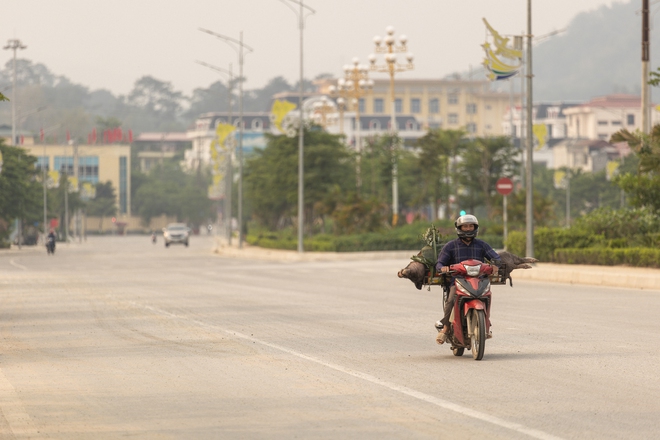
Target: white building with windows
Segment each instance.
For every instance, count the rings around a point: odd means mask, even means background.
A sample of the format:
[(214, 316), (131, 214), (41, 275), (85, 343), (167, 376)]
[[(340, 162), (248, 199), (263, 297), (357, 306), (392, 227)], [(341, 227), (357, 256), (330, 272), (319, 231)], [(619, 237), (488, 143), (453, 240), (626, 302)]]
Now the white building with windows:
[[(639, 95), (613, 94), (595, 98), (587, 102), (563, 111), (567, 120), (567, 137), (578, 139), (603, 140), (608, 141), (614, 133), (624, 128), (630, 131), (641, 129), (641, 99)], [(659, 119), (657, 109), (652, 109), (651, 114), (651, 123), (656, 124)]]

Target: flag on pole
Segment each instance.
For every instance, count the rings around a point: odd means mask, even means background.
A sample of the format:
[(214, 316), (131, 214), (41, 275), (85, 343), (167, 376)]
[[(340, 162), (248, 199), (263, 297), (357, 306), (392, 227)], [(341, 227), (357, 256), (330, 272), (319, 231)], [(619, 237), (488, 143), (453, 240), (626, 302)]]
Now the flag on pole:
[(70, 134), (68, 129), (66, 132), (66, 140), (68, 143), (71, 139)]
[(96, 128), (93, 128), (92, 133), (92, 143), (96, 144), (97, 140), (97, 133)]
[(129, 129), (128, 132), (128, 142), (131, 143), (133, 142), (133, 134), (131, 129)]
[(45, 135), (44, 130), (42, 127), (40, 130), (40, 142), (43, 143), (44, 141)]

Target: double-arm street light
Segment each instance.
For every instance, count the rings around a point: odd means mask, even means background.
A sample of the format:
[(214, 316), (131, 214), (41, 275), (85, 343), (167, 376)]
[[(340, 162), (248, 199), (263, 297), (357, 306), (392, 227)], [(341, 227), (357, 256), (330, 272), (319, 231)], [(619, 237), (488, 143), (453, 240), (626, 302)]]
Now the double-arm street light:
[[(232, 236), (232, 228), (231, 224), (232, 216), (232, 208), (231, 204), (232, 200), (233, 175), (232, 164), (232, 150), (226, 147), (227, 157), (227, 166), (225, 182), (224, 219), (227, 244), (231, 246)], [(219, 67), (200, 61), (195, 61), (199, 64), (216, 71), (227, 76), (228, 80), (228, 123), (233, 125), (232, 102), (234, 79), (231, 62), (229, 65), (229, 69), (226, 69)], [(226, 144), (230, 142), (228, 137), (225, 141)]]
[(253, 52), (252, 48), (243, 43), (243, 33), (241, 30), (239, 40), (201, 28), (199, 30), (214, 36), (225, 42), (237, 52), (239, 60), (239, 131), (238, 154), (239, 169), (238, 190), (238, 216), (239, 238), (239, 248), (242, 248), (244, 239), (243, 216), (242, 204), (243, 200), (242, 193), (243, 167), (243, 79), (244, 81), (243, 70), (244, 56), (248, 53)]
[[(397, 44), (394, 34), (394, 28), (390, 26), (386, 28), (387, 35), (383, 40), (378, 36), (374, 36), (375, 50), (376, 53), (384, 53), (385, 63), (380, 65), (376, 64), (377, 58), (375, 54), (368, 56), (371, 63), (371, 70), (390, 73), (390, 94), (391, 102), (390, 113), (391, 117), (390, 126), (392, 138), (392, 199), (393, 210), (392, 225), (395, 226), (398, 222), (398, 180), (397, 147), (396, 136), (397, 132), (394, 81), (395, 73), (414, 69), (413, 60), (413, 54), (408, 52), (406, 35), (399, 36), (399, 43)], [(407, 63), (398, 63), (396, 53), (407, 52)]]
[(6, 50), (13, 50), (13, 67), (12, 90), (11, 108), (12, 110), (12, 136), (11, 145), (16, 145), (16, 51), (19, 50), (26, 49), (28, 46), (23, 45), (20, 40), (16, 39), (9, 39), (7, 45), (3, 47)]
[[(297, 15), (299, 28), (300, 54), (299, 105), (299, 115), (300, 119), (299, 130), (298, 187), (298, 244), (297, 249), (299, 253), (303, 253), (304, 211), (304, 162), (303, 164), (304, 142), (303, 138), (304, 130), (303, 107), (304, 90), (303, 71), (303, 35), (305, 16), (305, 10), (309, 14), (314, 14), (316, 11), (308, 6), (304, 5), (303, 0), (279, 0), (293, 11)], [(289, 2), (298, 5), (298, 9), (290, 5)]]
[(355, 113), (355, 149), (357, 153), (357, 183), (358, 189), (361, 185), (360, 170), (361, 142), (360, 101), (359, 100), (371, 92), (373, 88), (373, 80), (368, 78), (368, 66), (360, 64), (358, 57), (352, 59), (353, 65), (346, 65), (343, 67), (345, 74), (344, 78), (338, 79), (336, 86), (330, 86), (330, 92), (331, 96), (338, 96), (343, 99), (351, 105)]

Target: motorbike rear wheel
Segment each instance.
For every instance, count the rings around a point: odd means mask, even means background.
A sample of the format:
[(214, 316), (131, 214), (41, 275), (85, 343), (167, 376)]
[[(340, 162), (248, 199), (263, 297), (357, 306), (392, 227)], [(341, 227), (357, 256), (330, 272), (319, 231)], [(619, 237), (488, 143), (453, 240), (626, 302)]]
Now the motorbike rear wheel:
[(472, 322), (474, 323), (474, 331), (472, 337), (472, 352), (474, 360), (482, 360), (485, 350), (486, 335), (485, 314), (484, 310), (473, 310)]

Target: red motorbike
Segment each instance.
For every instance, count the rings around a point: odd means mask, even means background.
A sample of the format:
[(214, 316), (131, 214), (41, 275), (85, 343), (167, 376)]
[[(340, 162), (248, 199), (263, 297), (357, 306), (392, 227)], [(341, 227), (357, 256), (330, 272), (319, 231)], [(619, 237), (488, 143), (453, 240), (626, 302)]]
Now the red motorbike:
[[(493, 276), (493, 267), (489, 264), (473, 259), (469, 259), (457, 264), (450, 265), (449, 276), (455, 277), (453, 282), (456, 287), (456, 300), (450, 316), (450, 329), (447, 340), (450, 344), (454, 356), (462, 356), (466, 348), (471, 349), (474, 360), (481, 360), (484, 354), (486, 340), (490, 334), (491, 280), (495, 284), (503, 283), (497, 275)], [(444, 286), (444, 301), (446, 302), (451, 282), (446, 282)]]

